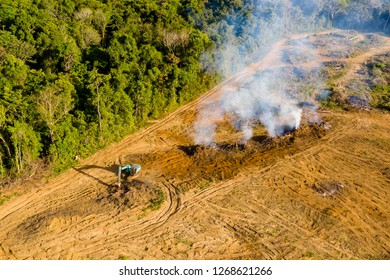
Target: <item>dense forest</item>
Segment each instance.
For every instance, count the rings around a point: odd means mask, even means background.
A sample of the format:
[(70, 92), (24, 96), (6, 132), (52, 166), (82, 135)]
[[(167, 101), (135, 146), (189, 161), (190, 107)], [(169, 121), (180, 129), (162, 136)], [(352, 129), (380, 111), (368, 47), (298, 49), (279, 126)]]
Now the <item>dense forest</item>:
[[(75, 157), (85, 157), (145, 125), (148, 120), (162, 117), (179, 106), (197, 97), (224, 77), (231, 75), (252, 60), (260, 58), (271, 42), (291, 33), (314, 31), (334, 27), (390, 32), (390, 0), (233, 0), (58, 0), (0, 0), (0, 178), (6, 178), (30, 174), (39, 165), (45, 164), (54, 172), (60, 172), (75, 164)], [(230, 45), (250, 59), (231, 64), (235, 67), (220, 67), (220, 55), (231, 55)]]

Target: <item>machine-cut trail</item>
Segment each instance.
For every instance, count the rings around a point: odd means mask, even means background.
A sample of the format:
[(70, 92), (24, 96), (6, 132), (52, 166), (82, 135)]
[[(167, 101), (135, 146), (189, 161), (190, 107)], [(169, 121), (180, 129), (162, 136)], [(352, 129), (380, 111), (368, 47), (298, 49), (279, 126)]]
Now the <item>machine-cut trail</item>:
[[(326, 125), (304, 124), (293, 133), (276, 139), (269, 139), (263, 127), (256, 128), (253, 138), (243, 147), (237, 144), (238, 138), (222, 125), (219, 131), (226, 142), (219, 141), (216, 148), (195, 146), (192, 139), (194, 122), (201, 107), (218, 99), (225, 88), (237, 88), (251, 80), (257, 73), (271, 68), (316, 67), (330, 61), (342, 62), (351, 65), (346, 74), (335, 83), (341, 84), (355, 75), (365, 61), (375, 55), (390, 52), (390, 38), (379, 36), (379, 44), (349, 57), (331, 55), (330, 50), (321, 44), (321, 39), (332, 32), (313, 35), (299, 35), (277, 42), (264, 58), (163, 119), (82, 161), (80, 165), (55, 178), (35, 183), (35, 187), (0, 206), (0, 259), (156, 259), (390, 259), (390, 133), (390, 114), (377, 111), (328, 111), (318, 112)], [(284, 62), (282, 54), (297, 40), (309, 40), (317, 50), (315, 61)], [(137, 177), (124, 182), (121, 188), (114, 186), (119, 162), (135, 162), (142, 165), (142, 170)], [(344, 35), (349, 41), (365, 39), (367, 35), (360, 34), (355, 36)]]

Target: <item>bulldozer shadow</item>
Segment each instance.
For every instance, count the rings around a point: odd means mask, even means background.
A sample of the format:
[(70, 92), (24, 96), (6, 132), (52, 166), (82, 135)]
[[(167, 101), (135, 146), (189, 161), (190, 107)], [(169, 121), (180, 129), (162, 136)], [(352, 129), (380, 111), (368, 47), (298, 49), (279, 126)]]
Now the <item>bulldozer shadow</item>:
[(84, 165), (78, 168), (74, 167), (72, 168), (75, 170), (80, 173), (93, 179), (106, 186), (110, 186), (112, 184), (103, 181), (99, 178), (89, 173), (88, 174), (88, 170), (102, 169), (103, 170), (111, 172), (116, 175), (119, 167), (119, 165), (115, 164), (113, 164), (113, 165), (105, 167), (100, 166), (96, 165)]

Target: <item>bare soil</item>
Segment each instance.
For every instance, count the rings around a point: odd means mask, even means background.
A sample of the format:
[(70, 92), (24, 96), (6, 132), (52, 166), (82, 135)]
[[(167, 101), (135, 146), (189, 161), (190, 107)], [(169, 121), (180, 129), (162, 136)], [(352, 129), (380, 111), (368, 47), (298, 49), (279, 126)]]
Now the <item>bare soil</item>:
[[(0, 207), (0, 259), (293, 259), (390, 259), (390, 114), (381, 111), (337, 110), (319, 112), (322, 122), (318, 124), (304, 123), (299, 129), (280, 138), (269, 138), (263, 126), (257, 127), (251, 140), (245, 145), (239, 143), (240, 135), (226, 121), (219, 124), (215, 143), (212, 147), (196, 146), (192, 139), (193, 125), (200, 108), (218, 99), (222, 89), (237, 87), (249, 81), (260, 71), (277, 67), (285, 68), (299, 66), (309, 69), (325, 62), (335, 66), (352, 65), (339, 84), (354, 76), (363, 63), (372, 56), (390, 52), (389, 37), (334, 31), (326, 33), (294, 36), (276, 43), (268, 56), (167, 117), (82, 161), (79, 166), (53, 179), (23, 182), (14, 187), (20, 194), (4, 202)], [(116, 186), (118, 162), (134, 162), (142, 165), (142, 170), (136, 178), (128, 178), (120, 187)], [(302, 39), (311, 41), (320, 55), (301, 59), (287, 50)], [(345, 47), (354, 50), (341, 49), (333, 50), (338, 41), (358, 42)], [(371, 39), (369, 47), (358, 43)]]

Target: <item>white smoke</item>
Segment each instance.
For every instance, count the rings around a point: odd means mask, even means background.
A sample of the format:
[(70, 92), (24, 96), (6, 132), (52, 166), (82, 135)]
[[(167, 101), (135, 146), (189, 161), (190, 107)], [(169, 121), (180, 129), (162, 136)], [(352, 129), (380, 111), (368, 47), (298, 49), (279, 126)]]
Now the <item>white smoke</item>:
[(195, 131), (194, 139), (196, 144), (203, 144), (208, 146), (214, 142), (214, 136), (217, 125), (216, 123), (222, 119), (224, 115), (222, 108), (218, 106), (212, 104), (208, 104), (204, 109), (200, 110), (199, 115), (194, 127)]
[(294, 130), (300, 126), (302, 111), (292, 99), (288, 98), (284, 90), (279, 88), (275, 89), (275, 73), (265, 73), (256, 78), (250, 84), (243, 88), (236, 90), (229, 89), (223, 92), (219, 101), (207, 106), (201, 111), (195, 124), (195, 144), (199, 144), (210, 145), (214, 140), (214, 136), (217, 123), (223, 119), (224, 115), (229, 115), (235, 127), (243, 132), (243, 143), (247, 142), (253, 135), (253, 128), (260, 123), (264, 125), (271, 137), (277, 137)]
[[(312, 65), (306, 68), (301, 65), (318, 61), (316, 53), (312, 47), (310, 41), (304, 36), (288, 42), (292, 43), (281, 50), (272, 50), (272, 46), (276, 39), (281, 39), (289, 33), (285, 26), (299, 26), (299, 22), (294, 22), (294, 18), (301, 18), (300, 16), (290, 17), (291, 22), (284, 18), (275, 17), (271, 20), (255, 22), (253, 16), (250, 27), (239, 27), (248, 30), (239, 38), (235, 37), (229, 33), (224, 44), (212, 54), (213, 60), (212, 65), (206, 65), (206, 69), (219, 72), (223, 78), (230, 77), (250, 64), (258, 61), (268, 53), (267, 62), (272, 61), (268, 70), (255, 73), (251, 73), (253, 79), (249, 82), (242, 82), (237, 89), (226, 89), (222, 91), (220, 99), (201, 108), (194, 127), (195, 131), (194, 138), (195, 144), (209, 145), (213, 143), (217, 125), (227, 114), (235, 127), (242, 132), (244, 143), (253, 137), (253, 128), (261, 123), (266, 129), (270, 137), (278, 137), (296, 129), (301, 125), (301, 120), (303, 115), (307, 116), (315, 122), (319, 120), (316, 110), (317, 106), (314, 100), (319, 93), (322, 83), (317, 72), (313, 74)], [(290, 13), (300, 14), (295, 7), (291, 7)], [(275, 5), (265, 1), (258, 1), (270, 5)], [(311, 75), (310, 79), (304, 76), (307, 74)], [(234, 30), (238, 26), (234, 26), (230, 29)], [(241, 40), (244, 36), (248, 40)], [(306, 106), (300, 106), (303, 102)]]

